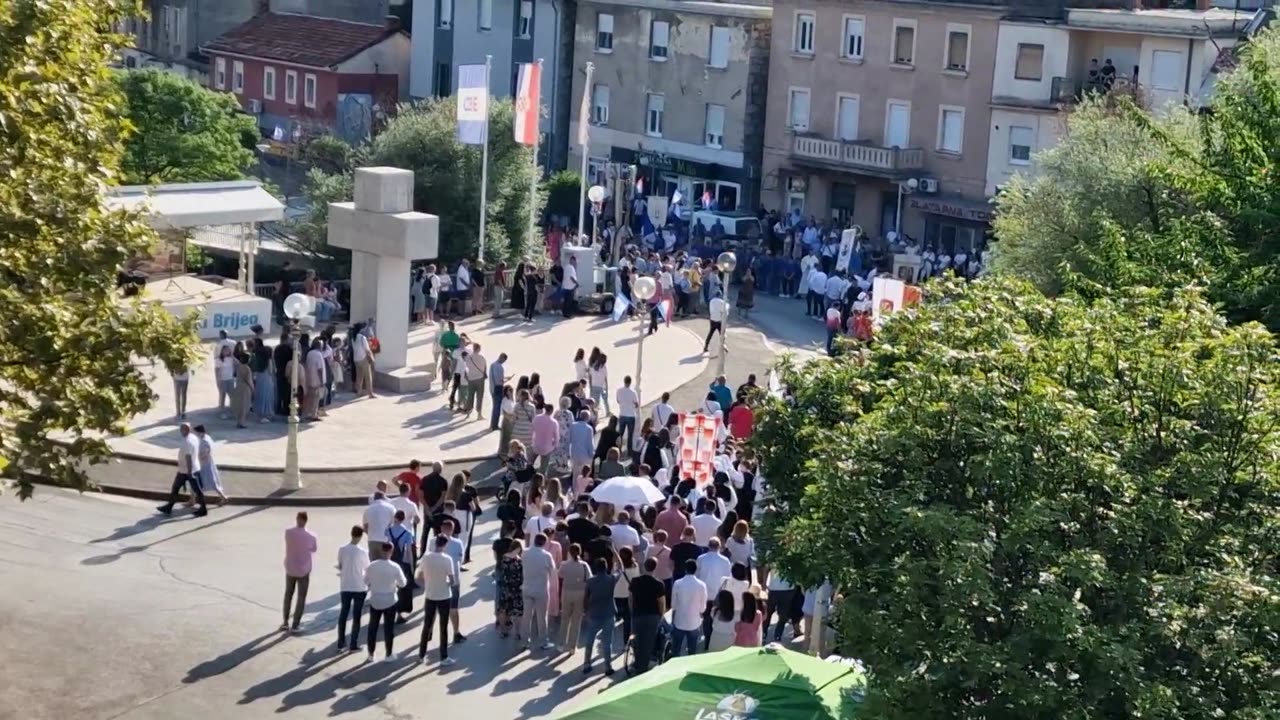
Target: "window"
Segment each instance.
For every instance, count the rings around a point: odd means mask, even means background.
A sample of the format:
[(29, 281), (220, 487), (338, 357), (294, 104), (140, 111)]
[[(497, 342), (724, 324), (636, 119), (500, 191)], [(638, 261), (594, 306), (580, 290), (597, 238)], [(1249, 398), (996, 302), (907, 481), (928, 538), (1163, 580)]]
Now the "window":
[(902, 65), (914, 65), (915, 20), (894, 19), (893, 24), (893, 32), (891, 62)]
[(285, 102), (290, 105), (297, 105), (297, 75), (296, 71), (290, 70), (286, 70), (285, 77)]
[(226, 62), (225, 58), (219, 57), (215, 61), (215, 66), (214, 85), (216, 89), (226, 89)]
[(1017, 47), (1017, 54), (1015, 66), (1015, 79), (1038, 81), (1042, 79), (1042, 70), (1044, 46), (1040, 44), (1019, 43)]
[(956, 71), (967, 71), (969, 60), (969, 48), (970, 30), (969, 26), (947, 25), (947, 40), (945, 64), (945, 69)]
[(478, 0), (478, 28), (481, 30), (492, 30), (493, 8), (493, 0)]
[(964, 120), (964, 108), (952, 106), (940, 106), (939, 111), (939, 121), (937, 143), (937, 149), (941, 152), (956, 154), (961, 154), (963, 146)]
[(244, 90), (244, 66), (242, 61), (233, 61), (232, 80), (232, 91), (237, 94), (242, 94)]
[(651, 59), (665, 61), (668, 55), (669, 27), (669, 23), (662, 21), (652, 21), (651, 26), (649, 55)]
[(663, 126), (665, 99), (663, 95), (651, 93), (647, 95), (647, 108), (646, 131), (648, 135), (656, 137), (661, 137), (663, 132)]
[(846, 15), (843, 19), (843, 27), (844, 39), (841, 51), (841, 56), (847, 59), (861, 60), (863, 56), (863, 50), (865, 23), (864, 17), (858, 16), (850, 16)]
[(816, 23), (815, 15), (808, 13), (796, 13), (795, 34), (793, 41), (793, 51), (797, 53), (814, 54), (814, 35)]
[(607, 53), (612, 52), (613, 46), (614, 19), (612, 14), (600, 13), (597, 16), (597, 27), (596, 48), (597, 52), (602, 52)]
[(1009, 164), (1014, 165), (1029, 165), (1031, 161), (1031, 154), (1033, 150), (1035, 133), (1033, 128), (1020, 126), (1010, 126), (1009, 133)]
[(435, 69), (434, 84), (436, 97), (448, 97), (451, 93), (451, 87), (452, 73), (450, 63), (441, 62), (436, 64)]
[(1152, 71), (1151, 76), (1152, 86), (1155, 90), (1176, 92), (1182, 90), (1183, 80), (1183, 72), (1182, 53), (1176, 51), (1154, 50), (1152, 56)]
[(810, 92), (807, 88), (791, 88), (789, 96), (788, 125), (793, 131), (804, 132), (808, 130), (809, 126)]
[(709, 55), (709, 66), (717, 68), (728, 68), (730, 42), (730, 32), (728, 27), (713, 26), (711, 32)]
[(438, 28), (446, 29), (451, 28), (452, 24), (453, 4), (453, 0), (436, 0), (437, 24)]
[(317, 103), (317, 76), (309, 73), (304, 76), (304, 105), (309, 108), (315, 108)]
[(909, 144), (909, 138), (911, 106), (909, 101), (902, 100), (888, 100), (886, 107), (885, 140), (885, 147), (907, 148)]
[(518, 33), (519, 37), (523, 38), (527, 38), (531, 37), (533, 18), (533, 4), (532, 0), (520, 0), (519, 6)]
[(710, 104), (706, 105), (705, 123), (705, 144), (710, 147), (717, 148), (722, 147), (723, 143), (725, 112), (725, 107), (721, 105)]
[(263, 72), (263, 99), (272, 100), (276, 99), (276, 72), (274, 66), (265, 66)]
[(837, 139), (849, 142), (858, 140), (860, 107), (860, 98), (856, 95), (837, 94), (837, 120), (836, 124), (837, 134)]
[(606, 85), (597, 84), (593, 86), (592, 97), (592, 122), (598, 125), (607, 125), (609, 120), (610, 88)]

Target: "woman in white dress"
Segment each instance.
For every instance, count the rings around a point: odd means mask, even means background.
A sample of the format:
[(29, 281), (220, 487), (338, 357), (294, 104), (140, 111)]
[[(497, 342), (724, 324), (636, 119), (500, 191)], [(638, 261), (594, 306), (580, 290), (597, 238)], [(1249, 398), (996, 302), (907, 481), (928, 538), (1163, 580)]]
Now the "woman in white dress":
[(197, 425), (194, 429), (199, 439), (200, 480), (202, 491), (207, 495), (214, 494), (219, 497), (218, 506), (223, 506), (228, 502), (228, 498), (221, 484), (219, 471), (212, 455), (212, 438), (208, 435), (204, 425)]
[(720, 590), (716, 595), (712, 611), (712, 625), (708, 648), (709, 653), (726, 649), (733, 645), (735, 636), (735, 623), (737, 619), (736, 605), (733, 593), (728, 590)]

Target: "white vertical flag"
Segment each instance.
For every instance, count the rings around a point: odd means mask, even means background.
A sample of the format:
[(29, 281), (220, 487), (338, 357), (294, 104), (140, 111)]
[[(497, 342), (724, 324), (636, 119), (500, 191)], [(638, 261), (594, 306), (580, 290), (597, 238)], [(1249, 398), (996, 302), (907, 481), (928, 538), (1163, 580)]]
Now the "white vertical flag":
[(459, 142), (474, 145), (485, 144), (487, 137), (488, 114), (487, 109), (489, 96), (488, 85), (488, 67), (484, 64), (458, 66), (459, 77), (457, 96), (457, 129)]

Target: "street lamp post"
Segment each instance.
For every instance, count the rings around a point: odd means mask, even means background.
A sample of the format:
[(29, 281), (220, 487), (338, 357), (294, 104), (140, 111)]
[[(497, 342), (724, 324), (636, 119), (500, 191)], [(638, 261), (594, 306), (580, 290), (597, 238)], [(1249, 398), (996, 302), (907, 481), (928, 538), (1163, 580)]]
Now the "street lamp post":
[(897, 237), (901, 237), (901, 219), (903, 198), (904, 194), (910, 194), (916, 190), (918, 186), (918, 180), (910, 177), (907, 181), (898, 183), (897, 204), (896, 211), (894, 232)]
[[(656, 294), (656, 283), (652, 277), (642, 276), (633, 281), (631, 290), (637, 309), (642, 303), (646, 303)], [(646, 312), (639, 312), (639, 337), (637, 353), (637, 361), (635, 379), (635, 390), (638, 398), (641, 391), (642, 364), (644, 342), (646, 335)]]
[(592, 209), (593, 227), (591, 236), (592, 246), (594, 246), (596, 242), (598, 231), (598, 226), (603, 202), (605, 198), (606, 192), (605, 188), (599, 185), (593, 185), (588, 189), (587, 194), (589, 200), (592, 204)]
[(725, 367), (727, 351), (727, 329), (728, 319), (730, 314), (728, 304), (729, 293), (728, 289), (731, 278), (737, 263), (736, 255), (731, 251), (721, 252), (717, 259), (716, 264), (725, 277), (722, 284), (724, 296), (725, 309), (721, 323), (720, 354), (718, 362), (718, 375), (724, 375)]
[(293, 356), (292, 369), (288, 391), (290, 396), (290, 415), (288, 419), (288, 430), (285, 466), (281, 484), (281, 490), (297, 490), (302, 487), (298, 447), (299, 408), (297, 394), (299, 368), (302, 362), (298, 324), (301, 318), (310, 313), (312, 301), (310, 297), (301, 293), (293, 293), (284, 300), (284, 313), (291, 323), (290, 340), (293, 345)]

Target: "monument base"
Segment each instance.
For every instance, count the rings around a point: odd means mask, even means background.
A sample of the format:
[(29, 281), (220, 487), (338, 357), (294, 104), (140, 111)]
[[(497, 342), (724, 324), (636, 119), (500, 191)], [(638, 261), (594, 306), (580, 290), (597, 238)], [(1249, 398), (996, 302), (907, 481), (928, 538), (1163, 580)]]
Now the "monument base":
[(376, 371), (374, 379), (375, 388), (389, 392), (402, 394), (424, 392), (429, 390), (436, 375), (433, 369), (415, 368), (399, 368), (391, 371)]

